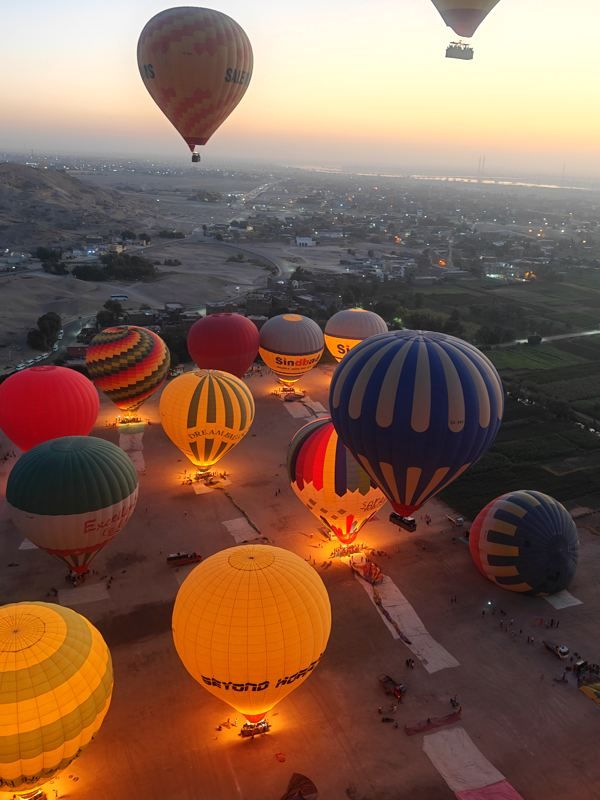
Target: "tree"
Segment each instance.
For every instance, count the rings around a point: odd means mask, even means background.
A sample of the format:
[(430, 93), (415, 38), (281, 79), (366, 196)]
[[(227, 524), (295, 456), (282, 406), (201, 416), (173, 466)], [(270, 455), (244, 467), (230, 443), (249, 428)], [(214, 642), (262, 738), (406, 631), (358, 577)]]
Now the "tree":
[(98, 311), (96, 315), (97, 326), (101, 329), (108, 327), (111, 327), (114, 323), (114, 316), (112, 312), (104, 308)]
[(123, 240), (135, 240), (136, 236), (135, 232), (129, 229), (126, 229), (121, 232), (120, 237)]
[(61, 319), (55, 312), (48, 312), (39, 318), (37, 322), (37, 326), (44, 341), (44, 347), (50, 347), (56, 342), (61, 326)]
[(27, 342), (28, 346), (34, 349), (44, 351), (46, 350), (46, 342), (42, 333), (38, 328), (30, 329), (27, 335)]

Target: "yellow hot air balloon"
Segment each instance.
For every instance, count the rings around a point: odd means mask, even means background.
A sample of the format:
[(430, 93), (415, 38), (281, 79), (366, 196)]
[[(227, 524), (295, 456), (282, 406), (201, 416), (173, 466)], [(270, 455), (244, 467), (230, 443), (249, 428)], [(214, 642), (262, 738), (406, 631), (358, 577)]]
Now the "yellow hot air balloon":
[(164, 431), (171, 440), (202, 473), (209, 470), (246, 435), (254, 419), (255, 406), (253, 396), (244, 382), (232, 374), (217, 370), (203, 370), (184, 374), (171, 381), (163, 391), (160, 401), (160, 417)]
[(71, 609), (54, 604), (35, 602), (11, 604), (0, 607), (0, 791), (32, 792), (70, 764), (89, 743), (99, 729), (109, 708), (113, 685), (112, 663), (109, 650), (101, 635), (89, 621)]
[(259, 354), (266, 365), (285, 383), (293, 383), (317, 364), (321, 357), (324, 347), (323, 333), (317, 323), (307, 317), (296, 314), (281, 314), (270, 319), (261, 327)]
[[(460, 37), (471, 37), (499, 0), (432, 0), (433, 4), (441, 15), (445, 23)], [(453, 42), (448, 47), (446, 53), (447, 57), (469, 60), (473, 58), (473, 49), (468, 45), (461, 42)]]
[(387, 324), (379, 315), (374, 312), (360, 308), (343, 309), (333, 315), (328, 321), (325, 327), (325, 343), (330, 353), (338, 362), (355, 346), (365, 339), (376, 334), (388, 332)]
[(329, 597), (320, 576), (305, 560), (288, 550), (266, 545), (243, 545), (218, 552), (194, 569), (179, 588), (174, 607), (172, 625), (175, 648), (186, 669), (210, 693), (228, 703), (251, 722), (259, 722), (267, 712), (310, 676), (322, 657), (330, 634), (331, 616)]

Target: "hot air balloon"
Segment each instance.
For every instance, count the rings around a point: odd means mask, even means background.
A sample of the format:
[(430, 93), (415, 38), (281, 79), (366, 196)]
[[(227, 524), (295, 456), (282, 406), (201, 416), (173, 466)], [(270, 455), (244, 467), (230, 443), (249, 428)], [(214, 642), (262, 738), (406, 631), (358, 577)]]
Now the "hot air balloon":
[(359, 308), (352, 308), (339, 311), (330, 318), (325, 327), (325, 343), (330, 353), (338, 362), (355, 346), (368, 337), (388, 331), (387, 325), (383, 319), (374, 312)]
[(387, 502), (385, 497), (339, 439), (329, 417), (312, 421), (300, 429), (291, 440), (288, 452), (288, 474), (293, 491), (302, 502), (320, 521), (324, 522), (343, 544), (349, 544), (355, 540), (362, 527)]
[(44, 441), (64, 436), (88, 434), (94, 425), (99, 409), (99, 400), (96, 388), (85, 376), (73, 370), (58, 366), (49, 365), (33, 367), (13, 374), (0, 385), (0, 427), (14, 444), (23, 450), (27, 450)]
[(278, 547), (248, 544), (225, 549), (208, 558), (190, 573), (179, 589), (174, 606), (172, 624), (175, 648), (186, 669), (210, 693), (228, 703), (252, 723), (258, 722), (280, 701), (309, 677), (321, 659), (330, 634), (331, 612), (327, 591), (317, 572), (298, 555)]
[(164, 342), (157, 334), (143, 327), (123, 325), (104, 329), (92, 339), (86, 354), (86, 365), (91, 378), (98, 389), (102, 391), (122, 410), (128, 412), (134, 411), (162, 385), (166, 378), (170, 364), (170, 354)]
[[(431, 0), (445, 22), (459, 37), (472, 37), (477, 29), (499, 0)], [(453, 42), (448, 47), (446, 53), (447, 57), (469, 60), (473, 58), (473, 49), (468, 45), (461, 42)]]
[(160, 404), (161, 423), (166, 434), (171, 440), (202, 473), (211, 468), (246, 435), (254, 419), (255, 406), (253, 397), (249, 389), (240, 379), (229, 373), (215, 370), (203, 370), (195, 373), (185, 373), (169, 383), (161, 395)]
[(84, 617), (67, 607), (43, 602), (28, 602), (0, 606), (0, 717), (2, 732), (0, 739), (0, 790), (28, 793), (27, 797), (38, 796), (34, 791), (69, 765), (91, 741), (101, 727), (111, 702), (113, 679), (111, 656), (106, 643), (96, 628)]
[(177, 7), (160, 12), (147, 23), (139, 38), (137, 53), (140, 75), (152, 98), (181, 135), (193, 154), (192, 161), (199, 161), (201, 156), (193, 151), (196, 145), (204, 145), (231, 113), (245, 94), (252, 76), (253, 60), (251, 44), (246, 34), (237, 22), (221, 12), (205, 8), (189, 7)]
[(279, 378), (282, 382), (289, 384), (295, 382), (317, 364), (321, 357), (324, 347), (323, 334), (317, 323), (307, 317), (296, 314), (281, 314), (270, 319), (261, 327), (259, 353), (264, 362)]
[(56, 439), (42, 443), (21, 456), (10, 472), (7, 484), (6, 497), (12, 520), (20, 532), (37, 546), (64, 560), (74, 574), (81, 575), (89, 570), (89, 564), (100, 550), (119, 533), (133, 513), (138, 498), (138, 481), (136, 469), (129, 457), (120, 448), (108, 441), (94, 437), (79, 437), (73, 436)]
[(503, 414), (503, 390), (501, 380), (494, 366), (477, 348), (453, 336), (433, 332), (402, 330), (374, 336), (364, 341), (349, 352), (336, 369), (331, 382), (330, 403), (332, 421), (340, 438), (390, 501), (395, 511), (402, 516), (412, 513), (459, 476), (482, 456), (494, 441)]
[(190, 355), (200, 369), (213, 369), (225, 371), (242, 378), (256, 358), (259, 345), (259, 333), (255, 324), (244, 316), (234, 313), (216, 313), (204, 317), (193, 324), (188, 333), (187, 344)]
[(469, 547), (475, 565), (484, 576), (504, 589), (534, 595), (547, 595), (567, 589), (575, 573), (578, 557), (578, 537), (575, 524), (570, 514), (557, 500), (538, 491), (521, 490), (507, 493), (495, 499), (481, 510), (470, 528)]

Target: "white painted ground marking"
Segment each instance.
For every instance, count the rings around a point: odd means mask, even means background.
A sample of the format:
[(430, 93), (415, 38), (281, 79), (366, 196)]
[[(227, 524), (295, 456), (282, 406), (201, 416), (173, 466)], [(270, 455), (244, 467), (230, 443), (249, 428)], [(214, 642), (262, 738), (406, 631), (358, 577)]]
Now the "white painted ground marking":
[(180, 567), (174, 568), (174, 576), (176, 581), (180, 586), (192, 570), (194, 568), (199, 565), (196, 562), (195, 564), (187, 565)]
[(253, 528), (243, 516), (235, 519), (226, 521), (222, 523), (237, 543), (241, 543), (245, 541), (250, 541), (259, 538), (260, 534)]
[(488, 760), (479, 750), (462, 727), (455, 727), (424, 736), (423, 749), (435, 768), (443, 778), (453, 792), (480, 788), (503, 781), (504, 777)]
[(328, 413), (325, 407), (318, 401), (314, 401), (308, 397), (304, 397), (304, 403), (313, 411), (320, 414), (326, 414)]
[(575, 597), (569, 592), (566, 590), (545, 597), (545, 600), (556, 609), (559, 610), (569, 607), (582, 604), (584, 602)]
[(70, 607), (77, 606), (110, 599), (105, 583), (99, 582), (100, 583), (86, 584), (75, 587), (59, 590), (58, 595), (58, 602), (62, 605)]
[(28, 539), (24, 539), (21, 543), (18, 549), (23, 550), (38, 549), (36, 545)]
[(119, 447), (126, 452), (134, 464), (138, 473), (145, 474), (146, 467), (143, 452), (143, 432), (134, 434), (126, 433), (119, 433)]
[(286, 409), (290, 415), (294, 418), (306, 418), (312, 416), (309, 410), (302, 404), (298, 402), (284, 402), (283, 404)]
[[(440, 644), (429, 634), (415, 610), (395, 584), (388, 576), (384, 576), (382, 583), (375, 587), (386, 610), (405, 636), (410, 640), (411, 644), (404, 643), (419, 660), (430, 674), (445, 669), (459, 666), (459, 662)], [(394, 626), (381, 612), (373, 598), (373, 587), (356, 575), (358, 581), (370, 598), (379, 614), (394, 638), (401, 639), (400, 635)]]
[(231, 479), (219, 479), (218, 483), (213, 486), (207, 485), (202, 481), (194, 482), (192, 484), (193, 490), (196, 495), (201, 495), (209, 493), (214, 491), (219, 488), (223, 488), (231, 484)]

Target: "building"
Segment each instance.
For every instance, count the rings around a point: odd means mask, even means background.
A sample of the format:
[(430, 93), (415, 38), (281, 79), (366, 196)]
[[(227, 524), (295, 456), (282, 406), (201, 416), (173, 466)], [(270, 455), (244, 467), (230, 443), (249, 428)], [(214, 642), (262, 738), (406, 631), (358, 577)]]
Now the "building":
[(311, 247), (316, 246), (316, 242), (312, 236), (295, 236), (295, 243), (297, 247)]

